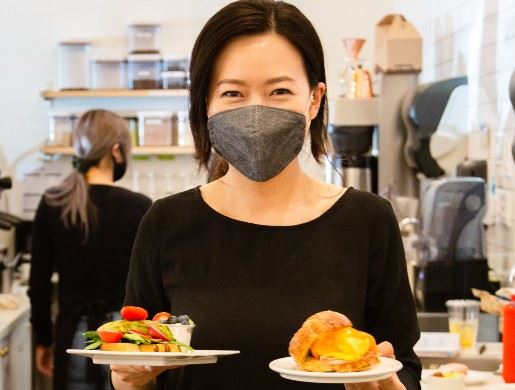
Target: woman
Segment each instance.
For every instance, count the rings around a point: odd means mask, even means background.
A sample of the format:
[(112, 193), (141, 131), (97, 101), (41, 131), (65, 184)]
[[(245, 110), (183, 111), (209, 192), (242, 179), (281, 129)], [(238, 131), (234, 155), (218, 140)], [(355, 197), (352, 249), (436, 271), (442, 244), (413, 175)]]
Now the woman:
[[(407, 277), (401, 239), (393, 212), (388, 202), (372, 194), (339, 187), (318, 181), (304, 173), (299, 165), (298, 156), (306, 136), (310, 138), (312, 155), (319, 161), (326, 152), (326, 93), (323, 53), (320, 41), (312, 25), (298, 9), (284, 2), (238, 1), (226, 6), (209, 20), (197, 39), (191, 56), (190, 118), (198, 160), (206, 166), (212, 148), (228, 162), (228, 171), (223, 177), (210, 183), (156, 202), (143, 219), (135, 244), (128, 278), (125, 304), (145, 306), (152, 314), (161, 311), (189, 314), (197, 323), (191, 344), (198, 349), (240, 349), (241, 355), (220, 359), (217, 364), (170, 369), (155, 379), (164, 369), (132, 366), (111, 366), (113, 382), (116, 389), (209, 389), (311, 389), (320, 386), (285, 380), (267, 367), (271, 360), (286, 356), (290, 338), (307, 317), (320, 310), (331, 309), (347, 314), (357, 328), (372, 333), (381, 344), (382, 352), (392, 357), (391, 343), (404, 367), (398, 374), (380, 382), (347, 386), (353, 389), (414, 389), (419, 387), (420, 363), (412, 349), (419, 336), (415, 311)], [(342, 386), (324, 386), (341, 390)]]
[[(32, 323), (35, 335), (36, 353), (36, 366), (41, 373), (53, 379), (53, 389), (110, 389), (108, 373), (93, 367), (86, 359), (68, 356), (64, 350), (71, 347), (84, 348), (82, 332), (88, 329), (94, 329), (112, 317), (112, 313), (118, 311), (123, 302), (125, 284), (133, 242), (140, 220), (151, 204), (151, 200), (145, 196), (114, 186), (114, 182), (124, 175), (130, 153), (130, 137), (124, 119), (111, 112), (93, 109), (81, 117), (74, 134), (76, 156), (73, 161), (74, 171), (58, 186), (47, 191), (40, 202), (34, 222), (32, 256), (29, 293), (32, 306)], [(54, 333), (51, 317), (51, 277), (54, 270), (58, 275), (58, 311)]]

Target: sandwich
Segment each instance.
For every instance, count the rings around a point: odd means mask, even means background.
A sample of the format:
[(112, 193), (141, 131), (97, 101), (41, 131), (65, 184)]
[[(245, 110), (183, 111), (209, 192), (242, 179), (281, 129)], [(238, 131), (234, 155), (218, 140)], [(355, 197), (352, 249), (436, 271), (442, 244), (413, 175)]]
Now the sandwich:
[(350, 372), (366, 370), (379, 362), (377, 346), (374, 337), (367, 333), (352, 328), (352, 323), (345, 315), (332, 311), (323, 311), (310, 316), (292, 338), (289, 345), (289, 353), (301, 370), (317, 372)]
[(88, 331), (83, 333), (86, 339), (87, 346), (84, 348), (89, 350), (98, 349), (105, 351), (136, 352), (184, 352), (193, 350), (190, 346), (176, 340), (173, 334), (167, 325), (162, 323), (157, 320), (147, 320), (147, 313), (143, 308), (126, 306), (121, 311), (123, 319), (109, 322), (102, 325), (95, 331)]

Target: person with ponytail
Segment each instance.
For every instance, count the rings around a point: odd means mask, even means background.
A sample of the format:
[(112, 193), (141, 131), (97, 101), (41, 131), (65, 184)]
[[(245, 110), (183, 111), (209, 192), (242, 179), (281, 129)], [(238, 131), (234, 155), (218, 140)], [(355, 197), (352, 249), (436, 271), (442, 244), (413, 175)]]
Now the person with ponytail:
[[(29, 294), (32, 306), (31, 321), (33, 325), (36, 349), (35, 361), (37, 368), (43, 375), (53, 378), (53, 388), (61, 390), (94, 390), (110, 388), (108, 371), (102, 366), (93, 366), (88, 359), (69, 357), (65, 352), (67, 348), (84, 348), (82, 332), (93, 329), (115, 317), (124, 300), (124, 289), (133, 242), (141, 219), (152, 203), (148, 197), (113, 185), (125, 174), (131, 150), (129, 131), (123, 118), (111, 112), (103, 110), (90, 110), (81, 117), (73, 135), (75, 152), (72, 171), (58, 186), (48, 189), (42, 198), (36, 213), (33, 229), (32, 262), (29, 284)], [(58, 276), (57, 293), (58, 309), (56, 321), (52, 322), (52, 275), (55, 271)]]

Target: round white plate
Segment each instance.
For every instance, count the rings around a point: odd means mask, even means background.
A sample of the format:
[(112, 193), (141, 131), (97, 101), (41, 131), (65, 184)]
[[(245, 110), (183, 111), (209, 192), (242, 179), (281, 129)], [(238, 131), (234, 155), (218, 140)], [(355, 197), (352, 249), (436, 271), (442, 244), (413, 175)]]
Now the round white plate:
[(385, 379), (402, 368), (402, 363), (394, 359), (379, 357), (381, 362), (364, 371), (339, 373), (337, 372), (312, 372), (300, 370), (292, 357), (286, 357), (270, 361), (269, 368), (277, 372), (284, 378), (297, 381), (317, 383), (354, 383), (367, 382)]
[[(482, 371), (469, 370), (465, 378), (465, 385), (478, 385), (484, 383), (494, 374), (490, 372)], [(437, 370), (431, 369), (424, 369), (422, 373), (422, 380), (425, 381), (427, 377), (433, 374)]]
[(196, 364), (208, 364), (215, 363), (221, 357), (237, 354), (239, 354), (239, 351), (225, 350), (197, 350), (190, 352), (131, 352), (109, 351), (94, 350), (74, 349), (68, 349), (66, 352), (68, 353), (92, 358), (94, 364), (109, 364), (132, 365), (165, 366), (178, 365), (178, 366)]

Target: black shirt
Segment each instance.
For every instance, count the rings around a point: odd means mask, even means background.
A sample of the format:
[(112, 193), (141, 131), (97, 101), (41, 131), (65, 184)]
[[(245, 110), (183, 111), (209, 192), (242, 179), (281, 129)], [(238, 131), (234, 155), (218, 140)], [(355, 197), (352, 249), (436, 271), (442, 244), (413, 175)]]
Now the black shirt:
[[(399, 376), (408, 389), (418, 389), (421, 365), (412, 348), (420, 336), (408, 281), (402, 243), (397, 223), (390, 204), (377, 196), (350, 188), (326, 213), (312, 221), (292, 226), (264, 226), (231, 219), (216, 212), (202, 198), (200, 189), (196, 188), (156, 202), (143, 219), (136, 240), (128, 278), (125, 304), (144, 306), (152, 313), (171, 310), (173, 314), (188, 314), (196, 323), (191, 345), (198, 349), (220, 349), (241, 350), (241, 355), (221, 358), (216, 364), (187, 367), (168, 371), (159, 380), (160, 389), (307, 389), (321, 386), (285, 380), (267, 367), (270, 361), (288, 355), (288, 345), (292, 336), (306, 318), (316, 312), (329, 309), (343, 313), (351, 319), (355, 328), (367, 331), (374, 335), (378, 343), (387, 340), (393, 344), (397, 358), (405, 365)], [(323, 387), (341, 389), (341, 385)]]
[(60, 208), (49, 206), (43, 198), (40, 203), (34, 220), (31, 270), (29, 291), (32, 307), (32, 321), (36, 344), (49, 345), (53, 343), (53, 328), (51, 318), (51, 276), (54, 271), (58, 272), (59, 279), (58, 286), (59, 322), (72, 315), (76, 317), (82, 313), (84, 307), (92, 302), (102, 302), (107, 310), (118, 311), (123, 303), (125, 283), (129, 265), (131, 250), (140, 220), (151, 205), (151, 200), (145, 196), (119, 187), (104, 185), (90, 185), (89, 190), (90, 199), (97, 210), (98, 220), (88, 242), (84, 243), (83, 234), (79, 228), (67, 228), (60, 217), (61, 212)]

